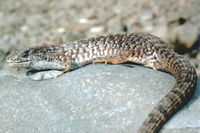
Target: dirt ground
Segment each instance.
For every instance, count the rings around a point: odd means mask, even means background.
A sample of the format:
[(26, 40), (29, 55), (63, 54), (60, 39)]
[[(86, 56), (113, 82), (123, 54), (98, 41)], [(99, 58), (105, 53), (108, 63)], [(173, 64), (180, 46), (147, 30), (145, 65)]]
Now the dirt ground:
[(126, 1), (110, 0), (105, 1), (99, 0), (83, 0), (79, 1), (75, 0), (60, 0), (56, 1), (50, 0), (35, 0), (31, 1), (25, 0), (7, 0), (5, 1), (0, 1), (0, 39), (0, 68), (2, 69), (8, 67), (5, 64), (5, 59), (11, 54), (18, 49), (51, 43), (60, 43), (69, 41), (102, 35), (129, 32), (127, 33), (138, 32), (147, 32), (158, 36), (175, 47), (176, 51), (187, 56), (196, 67), (199, 75), (200, 73), (200, 54), (199, 50), (200, 42), (200, 0), (182, 0), (178, 1), (170, 0), (165, 1), (161, 0), (124, 0)]

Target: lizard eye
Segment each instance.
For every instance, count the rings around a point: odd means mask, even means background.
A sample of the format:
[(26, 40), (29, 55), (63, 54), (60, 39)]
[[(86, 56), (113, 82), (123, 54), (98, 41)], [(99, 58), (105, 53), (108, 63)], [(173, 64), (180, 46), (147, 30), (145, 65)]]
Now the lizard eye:
[(30, 56), (29, 55), (29, 51), (26, 51), (22, 53), (21, 56), (23, 58)]

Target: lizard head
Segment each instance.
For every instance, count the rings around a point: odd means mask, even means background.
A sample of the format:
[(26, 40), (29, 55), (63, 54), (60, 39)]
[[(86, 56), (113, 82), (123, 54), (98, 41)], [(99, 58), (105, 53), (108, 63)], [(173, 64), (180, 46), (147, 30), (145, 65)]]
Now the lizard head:
[(53, 60), (56, 59), (55, 52), (53, 49), (48, 49), (50, 48), (42, 46), (40, 47), (31, 48), (27, 49), (19, 50), (11, 57), (7, 59), (7, 61), (9, 65), (10, 66), (18, 68), (27, 68), (29, 69), (40, 70), (55, 69), (60, 70), (64, 69), (64, 66), (58, 61)]
[(32, 48), (30, 49), (25, 49), (16, 51), (16, 53), (11, 57), (7, 59), (7, 61), (9, 65), (9, 66), (16, 67), (24, 68), (28, 68), (34, 65), (34, 61), (35, 62), (42, 60), (42, 59), (38, 53), (37, 51)]

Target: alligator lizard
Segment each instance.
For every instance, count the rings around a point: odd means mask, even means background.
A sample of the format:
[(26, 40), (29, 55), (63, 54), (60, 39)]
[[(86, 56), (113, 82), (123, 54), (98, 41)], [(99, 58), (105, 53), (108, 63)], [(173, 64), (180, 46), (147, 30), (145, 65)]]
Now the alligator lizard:
[(82, 40), (75, 41), (51, 46), (40, 46), (19, 51), (13, 56), (6, 61), (10, 64), (8, 65), (19, 68), (26, 68), (38, 70), (59, 70), (63, 72), (53, 77), (58, 76), (66, 72), (79, 68), (88, 64), (101, 62), (102, 63), (117, 64), (129, 61), (135, 63), (140, 64), (146, 67), (165, 71), (171, 73), (175, 77), (176, 81), (175, 85), (168, 93), (157, 105), (153, 110), (148, 116), (141, 127), (138, 132), (141, 133), (155, 133), (160, 131), (160, 130), (167, 120), (190, 100), (194, 93), (196, 88), (197, 76), (196, 72), (193, 66), (183, 57), (174, 52), (172, 48), (159, 38), (149, 34), (139, 33), (134, 33), (130, 34), (122, 34), (103, 36)]

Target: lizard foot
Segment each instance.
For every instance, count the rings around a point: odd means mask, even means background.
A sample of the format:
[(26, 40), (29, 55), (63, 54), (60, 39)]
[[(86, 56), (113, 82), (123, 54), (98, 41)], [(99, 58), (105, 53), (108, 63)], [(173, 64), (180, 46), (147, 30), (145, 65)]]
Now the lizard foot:
[(33, 72), (29, 72), (28, 71), (27, 76), (33, 80), (45, 80), (55, 78), (63, 74), (64, 72), (63, 71), (53, 70), (47, 70), (49, 71), (45, 71)]
[(43, 80), (52, 79), (62, 75), (67, 72), (69, 72), (72, 70), (70, 68), (66, 67), (65, 70), (61, 71), (59, 70), (55, 70), (41, 71), (32, 72), (28, 72), (27, 75), (28, 76), (33, 80)]

